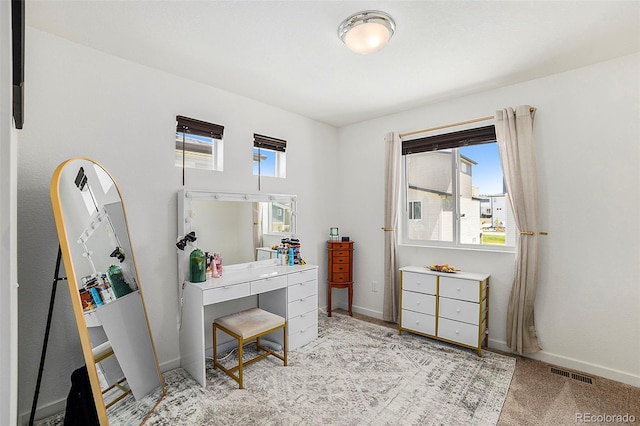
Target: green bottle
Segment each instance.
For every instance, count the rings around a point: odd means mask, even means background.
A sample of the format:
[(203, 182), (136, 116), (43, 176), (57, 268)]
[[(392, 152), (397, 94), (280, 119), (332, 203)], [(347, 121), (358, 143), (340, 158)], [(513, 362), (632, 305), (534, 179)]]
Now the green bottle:
[(107, 277), (110, 283), (116, 298), (123, 296), (132, 292), (131, 287), (127, 283), (124, 278), (122, 270), (119, 266), (115, 265), (111, 265), (107, 270)]
[(190, 255), (190, 281), (195, 283), (202, 282), (206, 282), (206, 260), (204, 252), (198, 248), (195, 248)]

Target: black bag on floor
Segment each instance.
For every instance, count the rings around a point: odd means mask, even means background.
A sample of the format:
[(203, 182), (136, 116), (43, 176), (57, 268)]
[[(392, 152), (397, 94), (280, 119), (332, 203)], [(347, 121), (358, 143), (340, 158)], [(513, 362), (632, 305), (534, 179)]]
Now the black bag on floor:
[(64, 421), (64, 426), (88, 426), (99, 425), (99, 422), (86, 365), (72, 372), (71, 379), (71, 388), (67, 398)]

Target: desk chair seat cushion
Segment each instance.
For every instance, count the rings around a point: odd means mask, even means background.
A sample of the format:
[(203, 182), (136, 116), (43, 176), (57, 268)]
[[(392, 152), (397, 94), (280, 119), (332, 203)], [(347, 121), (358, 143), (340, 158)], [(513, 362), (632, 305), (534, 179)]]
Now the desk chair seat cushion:
[(99, 360), (104, 358), (112, 352), (112, 347), (110, 341), (107, 340), (107, 341), (97, 346), (92, 349), (94, 360)]
[(285, 319), (277, 315), (258, 308), (254, 308), (215, 319), (214, 323), (219, 325), (240, 336), (244, 339), (260, 334), (267, 330), (281, 326), (285, 323)]

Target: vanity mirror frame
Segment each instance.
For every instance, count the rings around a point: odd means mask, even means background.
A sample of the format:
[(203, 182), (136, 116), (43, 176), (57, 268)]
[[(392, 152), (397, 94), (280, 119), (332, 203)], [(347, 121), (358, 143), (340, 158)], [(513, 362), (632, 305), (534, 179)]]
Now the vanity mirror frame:
[[(77, 240), (73, 235), (69, 235), (64, 215), (64, 207), (60, 189), (65, 170), (69, 167), (74, 167), (74, 162), (86, 167), (91, 165), (104, 171), (111, 180), (118, 196), (122, 211), (127, 239), (129, 235), (129, 228), (125, 208), (120, 189), (111, 175), (101, 164), (87, 157), (75, 157), (61, 163), (54, 172), (51, 180), (50, 193), (54, 217), (72, 305), (91, 388), (100, 426), (109, 425), (107, 410), (96, 366), (99, 361), (94, 358), (94, 348), (91, 341), (86, 317), (79, 291), (81, 278), (76, 271), (71, 244)], [(150, 341), (150, 346), (161, 392), (154, 404), (141, 422), (144, 423), (163, 399), (166, 394), (166, 390), (163, 377), (160, 368), (148, 318), (133, 248), (129, 242), (127, 247), (131, 261), (133, 277), (139, 294), (144, 320), (144, 326), (134, 331), (138, 332), (146, 327)], [(129, 336), (135, 339), (139, 334)], [(130, 354), (137, 354), (134, 348)], [(149, 364), (148, 368), (154, 369)]]
[[(178, 202), (178, 233), (180, 238), (192, 231), (192, 218), (195, 213), (192, 204), (192, 200), (203, 200), (237, 202), (255, 202), (278, 203), (286, 203), (290, 204), (290, 227), (288, 231), (271, 235), (281, 235), (282, 238), (289, 237), (296, 234), (297, 230), (297, 196), (289, 194), (254, 193), (244, 192), (227, 192), (213, 191), (180, 189), (177, 194)], [(178, 250), (178, 278), (180, 283), (188, 280), (188, 258), (190, 250), (186, 249), (183, 251)], [(233, 265), (237, 265), (254, 262), (255, 260), (255, 251), (256, 247), (253, 247), (254, 258), (238, 262), (225, 262), (224, 266), (230, 266), (233, 270)], [(199, 247), (203, 250), (219, 250), (224, 260), (225, 253), (214, 247)], [(255, 226), (258, 224), (252, 221), (248, 226)], [(198, 236), (198, 231), (196, 230), (196, 239)], [(195, 245), (197, 246), (199, 242), (196, 240)]]

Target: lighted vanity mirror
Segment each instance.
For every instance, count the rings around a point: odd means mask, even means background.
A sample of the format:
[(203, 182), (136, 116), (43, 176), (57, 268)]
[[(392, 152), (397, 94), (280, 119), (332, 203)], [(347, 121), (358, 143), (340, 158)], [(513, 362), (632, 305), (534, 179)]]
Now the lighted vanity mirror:
[(126, 217), (119, 189), (109, 173), (98, 163), (86, 158), (75, 158), (63, 162), (53, 173), (50, 191), (58, 236), (73, 308), (100, 425), (143, 424), (166, 393), (151, 333), (128, 230)]
[[(241, 264), (275, 257), (275, 251), (271, 251), (272, 246), (280, 243), (283, 238), (288, 238), (296, 234), (296, 199), (294, 195), (251, 193), (231, 193), (187, 190), (179, 190), (178, 195), (178, 235), (183, 236), (194, 230), (197, 239), (194, 244), (206, 252), (219, 253), (223, 260), (223, 265)], [(183, 280), (187, 276), (181, 275)]]

